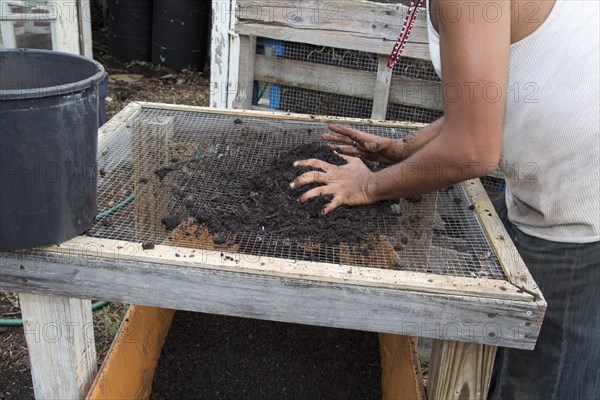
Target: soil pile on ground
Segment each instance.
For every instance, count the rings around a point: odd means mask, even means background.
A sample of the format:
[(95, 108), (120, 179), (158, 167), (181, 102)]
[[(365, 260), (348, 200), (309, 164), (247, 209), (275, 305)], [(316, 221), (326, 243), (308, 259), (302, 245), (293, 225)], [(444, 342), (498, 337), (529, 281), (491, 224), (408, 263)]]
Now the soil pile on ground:
[[(293, 168), (293, 163), (298, 160), (316, 158), (335, 165), (342, 165), (347, 162), (326, 145), (317, 142), (300, 146), (282, 155), (270, 163), (261, 171), (253, 176), (243, 177), (235, 176), (240, 182), (240, 187), (226, 187), (212, 198), (210, 204), (188, 201), (186, 205), (191, 216), (195, 217), (198, 223), (206, 225), (210, 233), (219, 238), (223, 235), (256, 229), (257, 235), (276, 235), (295, 243), (309, 242), (336, 245), (341, 243), (358, 244), (369, 241), (368, 236), (375, 233), (372, 222), (379, 216), (392, 212), (393, 201), (381, 202), (371, 206), (340, 207), (328, 215), (322, 215), (323, 208), (331, 200), (331, 196), (319, 196), (302, 204), (298, 200), (299, 195), (319, 185), (312, 184), (293, 190), (288, 186), (295, 178), (312, 169), (304, 167)], [(232, 197), (239, 198), (240, 189), (243, 194), (240, 202), (233, 207), (223, 205), (228, 203)]]
[(380, 359), (377, 333), (292, 324), (178, 311), (165, 342), (154, 377), (151, 399), (299, 399), (380, 399), (382, 395)]

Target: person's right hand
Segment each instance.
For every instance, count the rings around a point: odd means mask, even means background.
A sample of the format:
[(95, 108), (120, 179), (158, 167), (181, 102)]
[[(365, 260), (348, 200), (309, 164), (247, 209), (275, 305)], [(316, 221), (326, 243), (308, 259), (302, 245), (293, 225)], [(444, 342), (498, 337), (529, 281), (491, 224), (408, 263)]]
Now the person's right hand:
[(343, 154), (357, 157), (361, 156), (368, 160), (392, 164), (400, 162), (406, 157), (405, 144), (401, 141), (370, 134), (354, 129), (333, 124), (329, 124), (328, 129), (337, 134), (326, 133), (322, 135), (323, 139), (331, 143), (330, 147), (336, 151)]

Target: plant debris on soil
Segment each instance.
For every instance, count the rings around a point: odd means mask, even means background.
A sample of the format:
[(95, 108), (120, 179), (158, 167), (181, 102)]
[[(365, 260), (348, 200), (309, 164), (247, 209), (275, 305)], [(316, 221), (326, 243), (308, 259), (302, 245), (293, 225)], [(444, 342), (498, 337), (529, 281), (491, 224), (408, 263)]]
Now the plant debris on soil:
[[(341, 243), (358, 244), (369, 242), (369, 235), (377, 233), (366, 222), (374, 220), (379, 216), (393, 212), (394, 201), (387, 201), (368, 206), (340, 207), (327, 215), (322, 214), (323, 207), (332, 200), (332, 196), (318, 196), (304, 203), (297, 201), (300, 195), (320, 185), (315, 183), (292, 190), (289, 184), (298, 176), (314, 169), (307, 167), (293, 167), (293, 162), (304, 159), (316, 158), (337, 166), (346, 165), (346, 161), (329, 147), (319, 142), (315, 142), (299, 146), (275, 159), (256, 175), (236, 178), (240, 180), (240, 187), (225, 187), (211, 199), (209, 204), (198, 201), (186, 201), (189, 214), (200, 224), (204, 224), (213, 236), (215, 244), (223, 244), (226, 236), (254, 227), (259, 235), (279, 235), (294, 243), (302, 243), (309, 240), (314, 243), (337, 245)], [(176, 222), (184, 218), (170, 215), (162, 220), (168, 230), (172, 229)], [(240, 189), (243, 194), (241, 201), (233, 208), (229, 205), (225, 207), (231, 197), (238, 197)], [(193, 186), (189, 192), (194, 193)]]

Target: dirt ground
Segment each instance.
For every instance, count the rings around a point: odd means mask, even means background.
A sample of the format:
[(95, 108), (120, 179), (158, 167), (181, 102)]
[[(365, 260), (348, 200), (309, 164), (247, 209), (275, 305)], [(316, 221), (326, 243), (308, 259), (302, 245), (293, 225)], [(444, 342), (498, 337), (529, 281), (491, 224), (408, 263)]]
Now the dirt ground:
[[(96, 59), (103, 64), (110, 77), (106, 102), (107, 119), (112, 117), (131, 101), (146, 101), (181, 104), (207, 106), (209, 101), (209, 77), (202, 72), (196, 71), (177, 72), (146, 63), (137, 63), (125, 64), (115, 60), (102, 49), (103, 32), (94, 33), (95, 48), (94, 53)], [(9, 399), (33, 399), (33, 393), (25, 335), (21, 326), (0, 326), (0, 400)], [(101, 363), (119, 326), (128, 305), (112, 303), (94, 313), (95, 336), (99, 364)], [(15, 293), (0, 292), (0, 319), (20, 318), (18, 300)]]

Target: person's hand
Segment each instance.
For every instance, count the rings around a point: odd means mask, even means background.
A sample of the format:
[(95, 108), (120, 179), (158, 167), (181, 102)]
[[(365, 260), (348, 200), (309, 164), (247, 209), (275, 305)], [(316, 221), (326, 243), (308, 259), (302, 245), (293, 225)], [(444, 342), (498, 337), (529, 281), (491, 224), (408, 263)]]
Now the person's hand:
[(336, 152), (356, 157), (361, 156), (368, 160), (382, 162), (392, 164), (397, 163), (406, 158), (404, 142), (367, 133), (354, 129), (333, 124), (329, 124), (328, 128), (337, 134), (326, 133), (322, 135), (323, 139), (331, 143), (330, 145)]
[(291, 189), (296, 189), (311, 183), (318, 183), (323, 185), (314, 188), (307, 191), (299, 197), (299, 201), (303, 203), (314, 197), (330, 195), (333, 196), (331, 202), (326, 205), (323, 210), (323, 214), (327, 214), (342, 205), (358, 205), (371, 204), (374, 202), (370, 197), (367, 189), (368, 185), (369, 179), (373, 174), (363, 162), (358, 158), (341, 155), (348, 163), (344, 165), (340, 166), (333, 165), (323, 161), (315, 159), (309, 159), (295, 162), (293, 167), (310, 167), (315, 169), (298, 176), (290, 185)]

